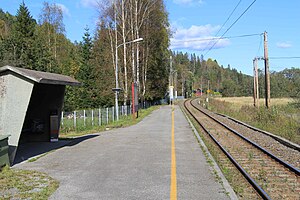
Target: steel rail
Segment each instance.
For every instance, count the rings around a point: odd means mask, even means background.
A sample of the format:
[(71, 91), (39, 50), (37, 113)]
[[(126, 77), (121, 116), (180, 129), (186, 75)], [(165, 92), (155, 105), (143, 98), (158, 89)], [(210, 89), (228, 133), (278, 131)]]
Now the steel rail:
[(268, 132), (263, 130), (261, 130), (257, 128), (243, 122), (226, 115), (218, 113), (213, 113), (215, 114), (229, 119), (250, 129), (261, 133), (267, 135), (271, 137), (282, 144), (288, 147), (300, 152), (300, 146), (285, 139), (281, 137)]
[(196, 106), (192, 105), (191, 100), (186, 100), (184, 103), (184, 106), (185, 108), (189, 113), (196, 121), (201, 127), (209, 136), (223, 152), (236, 167), (248, 181), (252, 186), (258, 193), (263, 199), (265, 199), (270, 200), (271, 198), (259, 185), (243, 168), (230, 154), (215, 138), (204, 126), (201, 122), (199, 122), (193, 113), (188, 109), (187, 105), (186, 105), (188, 101), (190, 101), (190, 103), (195, 109), (195, 107)]
[(299, 176), (300, 175), (300, 171), (299, 169), (284, 161), (279, 158), (254, 142), (250, 140), (235, 130), (231, 128), (222, 122), (216, 119), (207, 113), (201, 110), (194, 105), (192, 104), (192, 100), (191, 102), (191, 105), (196, 109), (204, 114), (216, 122), (220, 124), (224, 127), (230, 131), (234, 133), (247, 142), (263, 152), (272, 158), (276, 161), (283, 165), (290, 170)]

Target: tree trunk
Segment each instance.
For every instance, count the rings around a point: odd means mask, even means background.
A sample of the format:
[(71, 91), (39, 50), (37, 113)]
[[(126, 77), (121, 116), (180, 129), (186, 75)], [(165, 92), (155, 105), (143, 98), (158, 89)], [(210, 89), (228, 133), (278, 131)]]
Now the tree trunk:
[(126, 46), (125, 42), (126, 44), (125, 24), (125, 9), (124, 0), (121, 1), (122, 17), (122, 30), (123, 48), (123, 58), (124, 76), (124, 82), (125, 86), (124, 91), (124, 104), (125, 106), (128, 98), (128, 82), (127, 65), (127, 61)]
[[(139, 45), (137, 42), (136, 47), (136, 82), (139, 89), (140, 87), (140, 82), (139, 84), (140, 80), (139, 82), (140, 77), (139, 72), (140, 72), (139, 65)], [(135, 0), (135, 30), (136, 38), (134, 39), (138, 39), (139, 37), (138, 19), (138, 0)]]
[[(135, 56), (134, 45), (131, 46), (132, 64), (132, 81), (135, 82), (136, 82), (136, 77), (135, 62)], [(131, 9), (130, 16), (131, 20), (130, 21), (131, 35), (131, 39), (134, 40), (134, 26), (133, 11), (133, 5), (134, 5), (132, 0), (130, 2)]]

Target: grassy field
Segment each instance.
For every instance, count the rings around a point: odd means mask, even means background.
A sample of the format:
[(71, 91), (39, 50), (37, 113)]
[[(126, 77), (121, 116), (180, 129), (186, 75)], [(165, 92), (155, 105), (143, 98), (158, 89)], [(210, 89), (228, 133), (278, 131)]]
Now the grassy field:
[(295, 143), (300, 144), (300, 110), (297, 106), (296, 101), (292, 99), (287, 98), (277, 99), (271, 99), (271, 107), (268, 109), (265, 108), (264, 103), (264, 99), (260, 99), (260, 107), (256, 109), (253, 105), (253, 97), (233, 97), (231, 98), (214, 98), (210, 99), (209, 107), (212, 111), (225, 114), (245, 122), (253, 126), (280, 136), (285, 138)]
[[(214, 98), (215, 100), (222, 101), (234, 104), (235, 107), (236, 105), (239, 109), (240, 108), (243, 106), (252, 106), (253, 104), (253, 97), (223, 97), (221, 98)], [(293, 103), (295, 100), (291, 98), (273, 98), (275, 99), (271, 99), (271, 105), (276, 106), (282, 105), (286, 105), (290, 103)], [(265, 99), (259, 99), (259, 104), (260, 106), (264, 106), (265, 104)]]

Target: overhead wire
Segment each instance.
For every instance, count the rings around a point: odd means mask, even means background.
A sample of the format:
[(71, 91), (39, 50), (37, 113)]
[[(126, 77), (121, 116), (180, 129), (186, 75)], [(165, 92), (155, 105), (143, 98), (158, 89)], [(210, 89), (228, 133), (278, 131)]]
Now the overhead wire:
[(222, 37), (208, 38), (199, 39), (187, 40), (182, 40), (174, 41), (175, 43), (186, 42), (190, 42), (205, 41), (211, 41), (215, 40), (228, 39), (236, 38), (249, 37), (260, 35), (263, 35), (260, 33), (256, 33), (254, 34), (250, 34), (235, 36)]
[(263, 33), (259, 36), (261, 36), (260, 39), (259, 48), (258, 46), (257, 56), (258, 56), (262, 48), (262, 46), (263, 36), (262, 38)]
[[(254, 0), (245, 10), (230, 26), (229, 27), (222, 35), (221, 38), (237, 23), (240, 19), (252, 6), (257, 0)], [(205, 54), (206, 56), (211, 50), (217, 43), (220, 39), (216, 41), (209, 49)]]
[(243, 0), (240, 0), (233, 10), (230, 14), (226, 21), (225, 21), (219, 30), (216, 34), (215, 37), (216, 37), (225, 25), (229, 20), (237, 8), (241, 2)]
[(292, 57), (269, 57), (269, 59), (300, 59), (300, 57), (296, 56)]
[[(215, 35), (216, 38), (218, 35), (225, 25), (229, 20), (237, 8), (241, 2), (243, 0), (239, 0), (239, 1), (228, 17), (224, 23), (222, 25), (218, 31)], [(205, 48), (202, 49), (207, 49), (207, 47), (208, 47), (210, 43), (208, 43), (205, 47)]]

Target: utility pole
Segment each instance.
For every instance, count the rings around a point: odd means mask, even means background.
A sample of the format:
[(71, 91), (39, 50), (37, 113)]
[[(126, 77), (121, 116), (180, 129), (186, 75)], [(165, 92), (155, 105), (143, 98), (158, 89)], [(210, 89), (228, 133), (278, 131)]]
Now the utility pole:
[(203, 95), (203, 88), (202, 79), (202, 75), (201, 77), (201, 95)]
[(208, 80), (208, 83), (207, 96), (206, 100), (207, 104), (207, 108), (209, 108), (209, 95), (210, 89), (209, 91), (210, 84), (210, 80)]
[(254, 88), (253, 92), (254, 102), (254, 106), (258, 108), (259, 106), (259, 91), (258, 76), (258, 68), (257, 63), (258, 59), (257, 57), (253, 59), (254, 75)]
[(269, 66), (268, 49), (267, 33), (265, 30), (264, 35), (264, 55), (265, 71), (265, 104), (268, 109), (270, 106), (270, 81)]
[(209, 91), (210, 84), (210, 80), (208, 80), (208, 87), (207, 94), (209, 94), (209, 93), (210, 89)]

